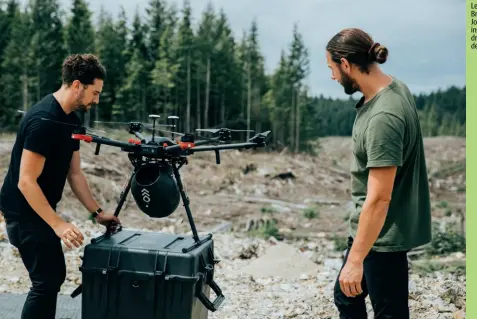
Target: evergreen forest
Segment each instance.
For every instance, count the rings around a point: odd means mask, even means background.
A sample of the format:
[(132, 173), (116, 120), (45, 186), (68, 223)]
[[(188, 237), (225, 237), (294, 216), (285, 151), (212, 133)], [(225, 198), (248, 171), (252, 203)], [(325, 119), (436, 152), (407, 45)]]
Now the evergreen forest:
[[(27, 6), (21, 6), (17, 0), (0, 0), (0, 122), (2, 131), (15, 131), (21, 116), (20, 110), (25, 110), (46, 94), (53, 92), (61, 85), (61, 64), (66, 56), (73, 53), (93, 53), (99, 56), (108, 73), (99, 105), (83, 116), (84, 125), (94, 128), (98, 121), (138, 121), (149, 122), (149, 114), (160, 114), (162, 123), (170, 115), (177, 115), (180, 119), (176, 132), (192, 132), (198, 128), (212, 128), (225, 127), (258, 131), (273, 130), (272, 145), (278, 149), (285, 147), (295, 152), (306, 150), (308, 142), (324, 136), (350, 136), (355, 114), (354, 99), (336, 99), (311, 94), (305, 80), (310, 74), (310, 53), (296, 24), (291, 31), (287, 49), (282, 51), (280, 61), (271, 73), (265, 72), (265, 61), (258, 39), (259, 32), (257, 20), (252, 20), (248, 29), (238, 38), (233, 35), (227, 16), (221, 9), (210, 6), (205, 8), (196, 24), (192, 24), (190, 0), (184, 0), (179, 7), (163, 0), (150, 0), (143, 14), (136, 12), (130, 22), (124, 9), (115, 17), (103, 7), (96, 22), (86, 0), (72, 0), (67, 10), (60, 6), (58, 0), (29, 0)], [(466, 112), (465, 88), (452, 87), (425, 94), (415, 94), (423, 131), (426, 136), (447, 135), (465, 136)]]

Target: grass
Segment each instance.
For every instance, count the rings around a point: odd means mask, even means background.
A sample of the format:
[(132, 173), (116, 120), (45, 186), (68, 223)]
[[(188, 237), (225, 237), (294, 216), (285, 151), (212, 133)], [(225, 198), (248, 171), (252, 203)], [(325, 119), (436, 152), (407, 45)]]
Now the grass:
[(303, 216), (308, 219), (314, 219), (319, 217), (319, 212), (317, 208), (315, 207), (309, 207), (303, 210)]
[(262, 225), (258, 228), (257, 229), (253, 229), (248, 233), (252, 236), (256, 236), (261, 237), (266, 239), (270, 237), (274, 237), (278, 239), (282, 238), (281, 237), (281, 233), (280, 235), (279, 230), (275, 221), (273, 220), (269, 220)]
[(443, 262), (438, 260), (421, 260), (412, 262), (411, 267), (411, 271), (417, 274), (424, 275), (435, 272), (440, 272), (445, 274), (449, 274), (466, 275), (466, 259), (461, 260), (452, 260)]

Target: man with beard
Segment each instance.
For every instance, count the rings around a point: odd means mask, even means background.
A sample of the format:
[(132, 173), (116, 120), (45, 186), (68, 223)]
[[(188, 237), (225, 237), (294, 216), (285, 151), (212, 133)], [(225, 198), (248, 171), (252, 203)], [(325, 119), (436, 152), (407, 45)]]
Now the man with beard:
[(31, 279), (32, 285), (24, 305), (21, 318), (55, 319), (57, 297), (66, 275), (66, 266), (61, 241), (69, 248), (80, 247), (85, 239), (79, 229), (56, 214), (56, 207), (61, 198), (67, 179), (74, 194), (97, 222), (105, 226), (120, 222), (116, 216), (104, 213), (92, 195), (80, 166), (79, 141), (71, 139), (75, 125), (82, 125), (75, 111), (89, 111), (93, 105), (98, 103), (106, 71), (95, 56), (89, 54), (68, 56), (62, 66), (62, 86), (58, 91), (47, 95), (28, 110), (21, 123), (11, 155), (10, 165), (0, 193), (0, 209), (5, 218), (9, 240), (18, 250)]
[(406, 85), (395, 77), (384, 73), (378, 65), (386, 62), (388, 54), (387, 48), (373, 41), (367, 33), (359, 29), (349, 28), (338, 33), (327, 43), (326, 56), (328, 65), (332, 72), (332, 79), (338, 81), (349, 95), (359, 91), (363, 95), (355, 106), (357, 112), (352, 132), (351, 177), (351, 191), (354, 207), (349, 220), (349, 232), (348, 249), (334, 288), (334, 300), (341, 318), (367, 318), (365, 299), (369, 294), (375, 318), (396, 318), (405, 319), (410, 317), (408, 302), (408, 274), (407, 251), (430, 242), (431, 238), (431, 219), (430, 196), (423, 142), (418, 114), (413, 96)]

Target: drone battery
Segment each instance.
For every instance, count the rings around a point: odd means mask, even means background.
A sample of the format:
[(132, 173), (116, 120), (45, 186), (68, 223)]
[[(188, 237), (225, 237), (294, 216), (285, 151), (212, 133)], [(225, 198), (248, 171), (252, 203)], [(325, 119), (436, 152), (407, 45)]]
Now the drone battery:
[[(86, 245), (81, 267), (82, 277), (82, 319), (208, 319), (208, 311), (216, 311), (224, 299), (220, 289), (213, 279), (215, 266), (214, 249), (212, 237), (194, 248), (195, 241), (192, 236), (181, 236), (172, 234), (137, 231), (125, 229)], [(214, 302), (209, 299), (212, 290), (217, 295)]]

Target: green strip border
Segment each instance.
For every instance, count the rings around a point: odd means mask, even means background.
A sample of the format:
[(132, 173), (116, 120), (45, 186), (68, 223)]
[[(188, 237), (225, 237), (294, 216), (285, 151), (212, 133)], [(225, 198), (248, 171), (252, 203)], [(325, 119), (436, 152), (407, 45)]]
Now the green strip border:
[[(477, 77), (474, 75), (477, 71), (477, 32), (472, 32), (477, 30), (477, 0), (467, 0), (466, 3), (466, 119), (475, 118), (477, 97), (474, 90), (468, 88), (477, 87)], [(466, 165), (466, 229), (467, 227), (466, 235), (467, 245), (477, 242), (477, 232), (470, 227), (475, 224), (475, 218), (472, 212), (476, 206), (475, 179), (477, 175), (475, 171), (476, 166)], [(475, 300), (475, 284), (477, 271), (476, 267), (477, 261), (477, 257), (474, 249), (466, 249), (466, 287), (466, 298), (467, 302), (466, 309), (466, 318), (477, 318), (477, 300)], [(466, 125), (466, 163), (475, 162), (477, 153), (473, 148), (469, 148), (467, 141), (472, 141), (476, 135), (477, 125)], [(472, 25), (473, 20), (476, 24)], [(471, 39), (474, 35), (475, 40)], [(467, 213), (471, 210), (471, 214)], [(472, 12), (475, 12), (473, 17)]]

